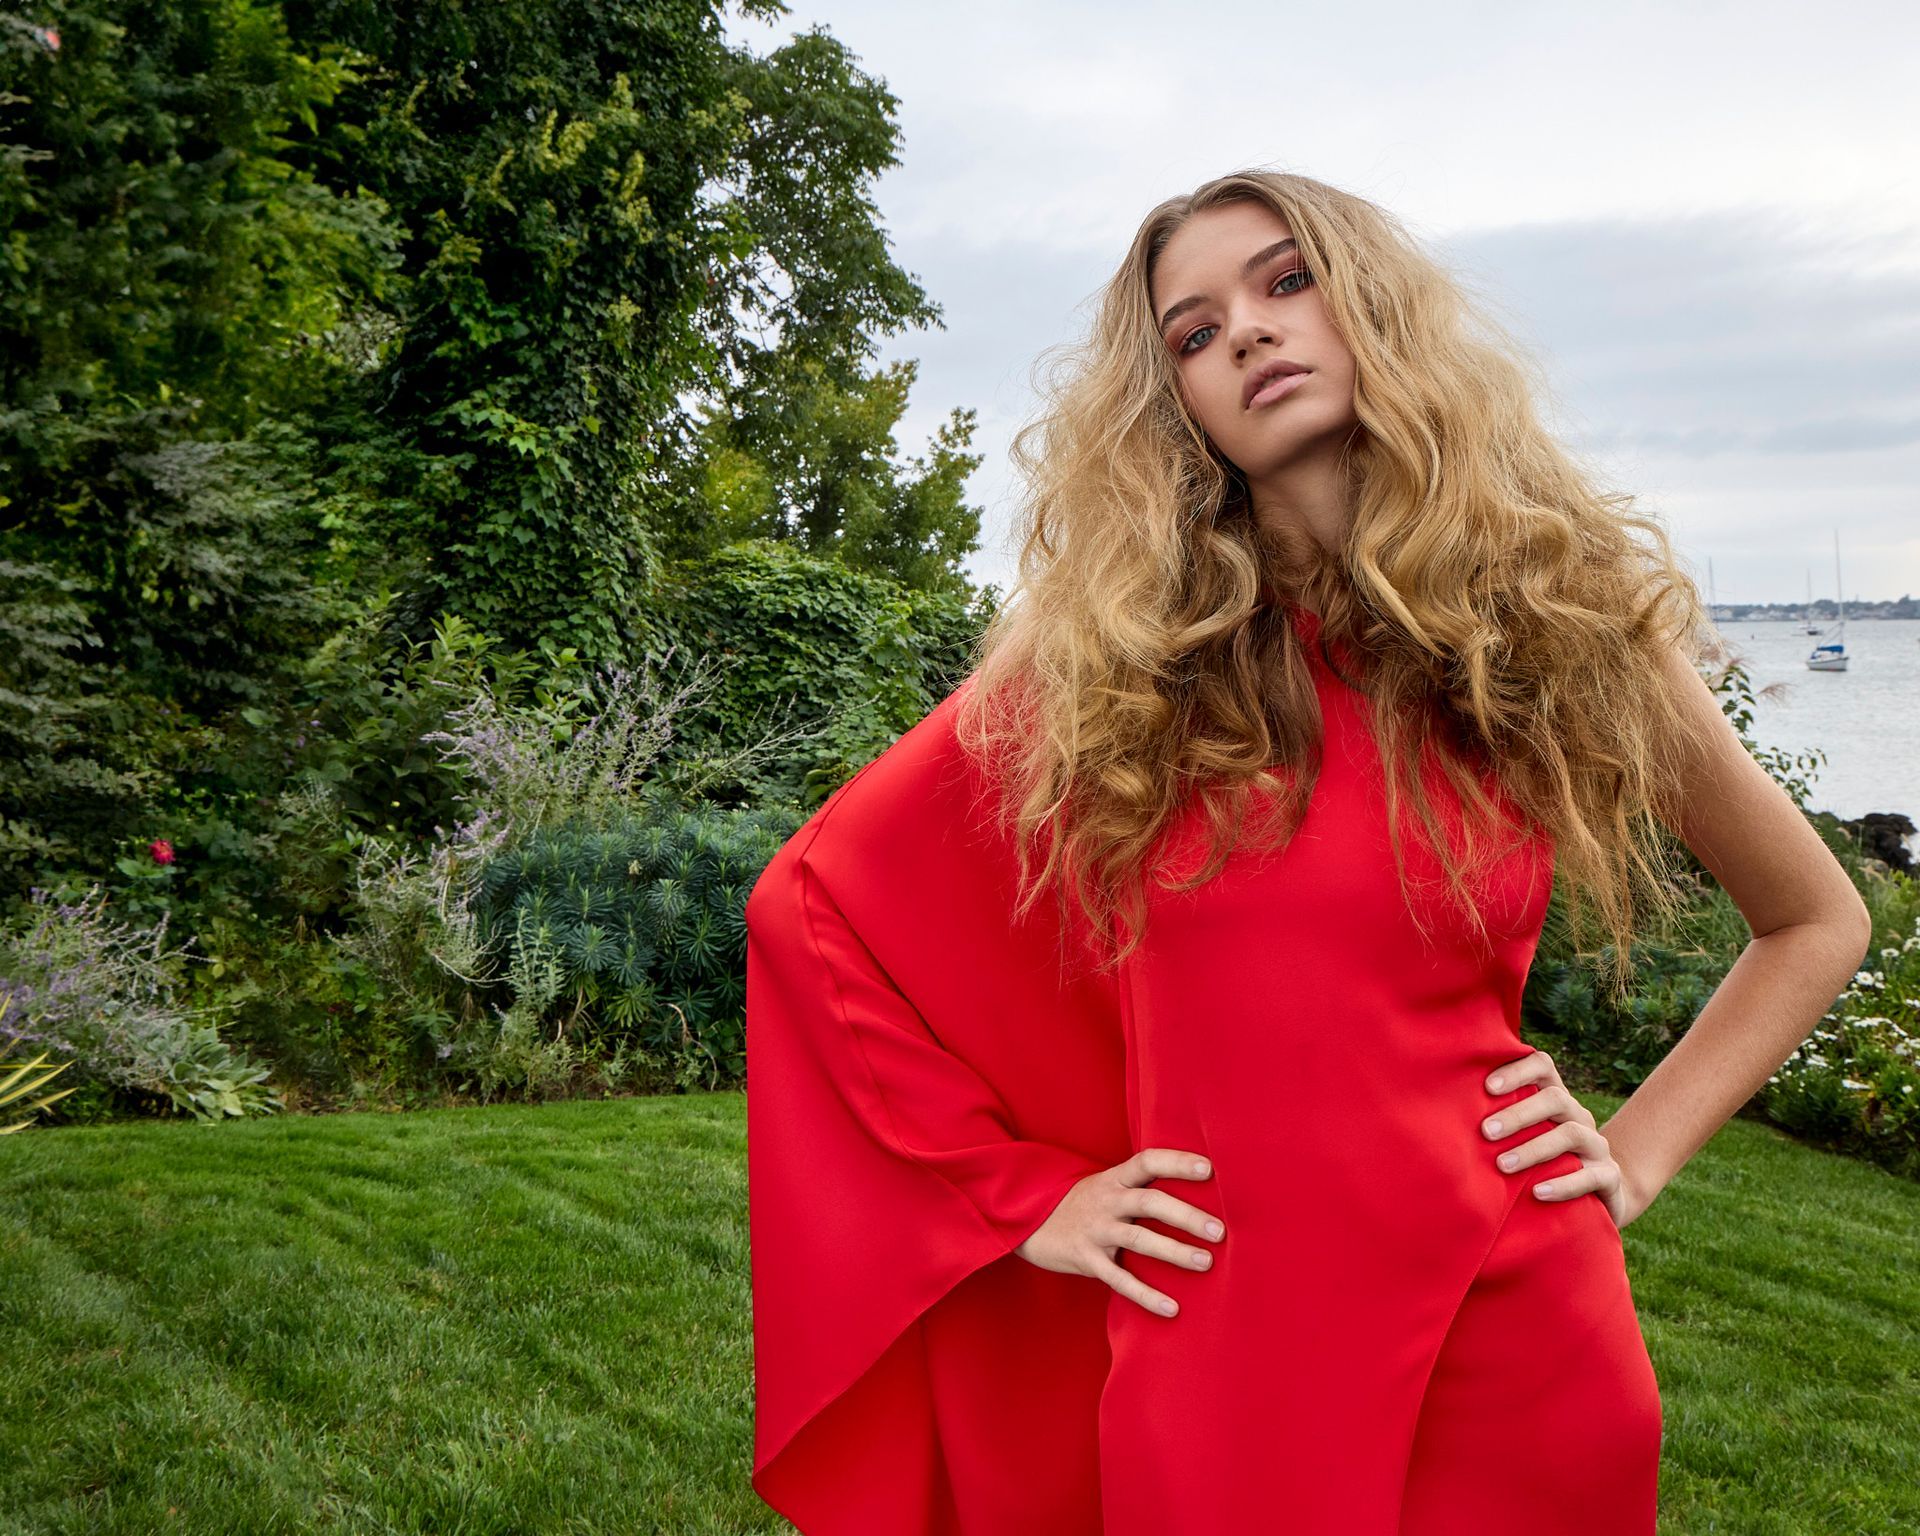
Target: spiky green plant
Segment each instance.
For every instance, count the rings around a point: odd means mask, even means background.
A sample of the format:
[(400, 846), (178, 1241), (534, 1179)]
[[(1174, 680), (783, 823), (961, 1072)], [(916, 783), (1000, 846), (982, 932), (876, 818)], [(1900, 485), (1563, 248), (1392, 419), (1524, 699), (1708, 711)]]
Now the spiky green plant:
[[(72, 1087), (24, 1103), (18, 1102), (39, 1090), (56, 1075), (73, 1064), (69, 1060), (41, 1071), (49, 1059), (44, 1051), (31, 1061), (18, 1063), (0, 1057), (0, 1069), (13, 1068), (10, 1074), (0, 1078), (0, 1110), (12, 1106), (11, 1112), (25, 1111), (22, 1118), (0, 1126), (0, 1134), (16, 1133), (31, 1124), (34, 1116), (59, 1099), (75, 1091)], [(4, 1017), (14, 999), (9, 995), (0, 998), (0, 1018)]]
[(802, 818), (797, 810), (741, 810), (681, 806), (656, 793), (602, 818), (571, 820), (540, 831), (482, 867), (475, 907), (483, 945), (514, 977), (559, 976), (547, 1013), (612, 1029), (671, 1060), (704, 1062), (700, 1076), (713, 1085), (738, 1081), (744, 1071), (744, 999), (745, 904), (756, 878)]

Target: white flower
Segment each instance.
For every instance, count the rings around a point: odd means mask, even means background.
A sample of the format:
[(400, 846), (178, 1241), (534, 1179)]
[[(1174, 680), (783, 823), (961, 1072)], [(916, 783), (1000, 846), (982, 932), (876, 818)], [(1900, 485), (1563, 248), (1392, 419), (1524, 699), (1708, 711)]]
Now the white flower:
[(1842, 1084), (1844, 1088), (1855, 1090), (1868, 1090), (1871, 1085), (1851, 1078), (1842, 1078)]

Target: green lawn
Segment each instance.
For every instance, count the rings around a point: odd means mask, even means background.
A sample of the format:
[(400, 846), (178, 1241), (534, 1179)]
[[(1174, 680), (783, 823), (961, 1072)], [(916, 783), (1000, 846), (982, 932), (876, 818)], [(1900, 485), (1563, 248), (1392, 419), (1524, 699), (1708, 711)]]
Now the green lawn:
[[(785, 1530), (746, 1485), (752, 1419), (743, 1097), (738, 1094), (271, 1120), (213, 1128), (181, 1123), (30, 1131), (0, 1140), (0, 1438), (8, 1450), (0, 1532), (733, 1532)], [(1665, 1533), (1912, 1533), (1920, 1525), (1920, 1187), (1740, 1121), (1725, 1129), (1626, 1236), (1632, 1278), (1666, 1404)], [(1585, 1100), (1602, 1120), (1616, 1101), (1590, 1094)]]

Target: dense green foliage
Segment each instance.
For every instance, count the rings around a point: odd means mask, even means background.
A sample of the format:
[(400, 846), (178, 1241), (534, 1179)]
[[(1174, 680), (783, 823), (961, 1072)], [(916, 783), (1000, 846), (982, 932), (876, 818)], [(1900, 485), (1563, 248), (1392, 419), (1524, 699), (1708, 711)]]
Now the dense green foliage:
[(572, 644), (599, 661), (617, 656), (635, 640), (653, 538), (641, 515), (641, 481), (663, 447), (677, 392), (696, 376), (698, 338), (688, 315), (704, 298), (709, 271), (740, 239), (730, 219), (702, 202), (702, 185), (725, 170), (743, 126), (706, 4), (547, 3), (534, 26), (523, 6), (318, 3), (285, 6), (292, 34), (314, 47), (352, 48), (358, 74), (302, 157), (326, 183), (367, 187), (391, 211), (405, 277), (391, 315), (393, 334), (342, 413), (323, 424), (337, 479), (374, 512), (359, 531), (408, 576), (417, 630), (429, 614), (450, 610), (512, 642)]
[(141, 800), (192, 761), (194, 724), (270, 694), (284, 665), (320, 640), (333, 620), (322, 530), (297, 423), (326, 397), (344, 367), (321, 338), (341, 323), (351, 296), (379, 291), (391, 242), (377, 200), (323, 188), (289, 158), (289, 136), (327, 107), (347, 77), (339, 58), (305, 58), (290, 45), (275, 9), (238, 0), (185, 0), (175, 5), (78, 6), (61, 12), (57, 48), (18, 21), (0, 29), (0, 401), (0, 553), (10, 578), (0, 593), (0, 628), (29, 642), (0, 656), (0, 862), (21, 894), (28, 866), (100, 865), (137, 819)]
[(745, 902), (757, 877), (800, 819), (792, 813), (693, 811), (656, 801), (594, 821), (559, 825), (488, 861), (480, 876), (479, 914), (482, 945), (498, 952), (516, 983), (516, 1000), (538, 1019), (559, 1003), (571, 1024), (587, 1022), (622, 1033), (636, 1048), (666, 1055), (696, 1050), (705, 1057), (705, 1087), (745, 1080)]
[(716, 414), (703, 426), (700, 456), (708, 467), (701, 503), (712, 510), (703, 522), (685, 529), (674, 550), (698, 553), (754, 537), (781, 539), (862, 572), (889, 577), (910, 590), (944, 591), (963, 598), (972, 592), (958, 562), (977, 545), (978, 517), (962, 500), (963, 485), (979, 458), (965, 450), (974, 428), (974, 412), (959, 412), (939, 430), (932, 452), (905, 477), (893, 467), (894, 429), (914, 379), (914, 365), (903, 362), (848, 390), (814, 372), (784, 383), (780, 413), (764, 423), (742, 415)]
[[(80, 1040), (77, 976), (115, 977), (143, 994), (113, 1003), (63, 1112), (88, 1119), (162, 1091), (217, 1103), (253, 1052), (276, 1065), (296, 1103), (460, 1082), (478, 1090), (557, 1091), (582, 1061), (522, 1037), (551, 1034), (555, 1009), (506, 978), (447, 968), (476, 939), (468, 878), (503, 848), (630, 823), (620, 797), (574, 780), (615, 708), (657, 733), (642, 776), (697, 816), (795, 818), (912, 723), (948, 688), (984, 609), (961, 569), (980, 525), (963, 496), (972, 413), (956, 408), (922, 457), (904, 458), (895, 439), (915, 370), (873, 365), (881, 336), (938, 321), (938, 309), (892, 258), (869, 188), (897, 150), (896, 99), (818, 28), (760, 56), (730, 43), (709, 0), (538, 0), (511, 8), (434, 0), (49, 0), (0, 22), (0, 924), (9, 941), (6, 1041)], [(702, 989), (708, 1015), (674, 1053), (632, 1055), (632, 1081), (675, 1081), (738, 1056), (737, 956), (696, 947), (706, 972), (656, 983)], [(216, 1032), (238, 1055), (222, 1064), (196, 1045)], [(651, 837), (682, 824), (655, 799)], [(745, 896), (734, 870), (713, 912)]]
[(938, 310), (890, 257), (867, 187), (896, 149), (895, 99), (824, 32), (805, 32), (763, 58), (729, 44), (705, 0), (484, 7), (335, 0), (76, 0), (0, 26), (0, 534), (0, 632), (24, 643), (0, 659), (0, 857), (15, 900), (52, 869), (96, 870), (155, 831), (155, 798), (175, 788), (211, 800), (258, 800), (262, 785), (204, 771), (242, 709), (269, 710), (316, 649), (377, 591), (388, 645), (422, 642), (451, 614), (515, 650), (617, 666), (656, 646), (652, 587), (658, 557), (709, 554), (743, 531), (791, 540), (919, 590), (971, 594), (958, 562), (975, 546), (979, 516), (961, 500), (970, 416), (957, 411), (924, 460), (898, 464), (893, 440), (912, 366), (868, 372), (878, 335), (937, 320)]
[(678, 738), (689, 747), (721, 748), (747, 727), (792, 734), (782, 752), (745, 765), (730, 781), (713, 786), (713, 794), (749, 803), (776, 801), (815, 805), (888, 742), (924, 716), (965, 674), (986, 607), (939, 592), (919, 592), (765, 540), (731, 545), (708, 559), (677, 564), (664, 573), (660, 588), (660, 631), (670, 645), (720, 662), (715, 689), (703, 702), (679, 715)]

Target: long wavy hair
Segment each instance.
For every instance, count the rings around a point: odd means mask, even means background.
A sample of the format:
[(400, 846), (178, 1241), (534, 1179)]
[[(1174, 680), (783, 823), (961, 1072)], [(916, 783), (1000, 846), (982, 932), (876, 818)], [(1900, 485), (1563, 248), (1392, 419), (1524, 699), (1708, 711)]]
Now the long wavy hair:
[[(994, 814), (1017, 848), (1020, 914), (1050, 887), (1112, 966), (1144, 936), (1148, 882), (1188, 890), (1218, 873), (1237, 847), (1283, 845), (1299, 822), (1317, 776), (1323, 723), (1290, 603), (1318, 613), (1325, 654), (1351, 662), (1349, 682), (1365, 691), (1387, 778), (1387, 818), (1397, 872), (1410, 895), (1401, 821), (1410, 803), (1453, 905), (1484, 942), (1479, 883), (1521, 835), (1546, 830), (1572, 931), (1612, 938), (1614, 995), (1624, 992), (1634, 928), (1649, 904), (1670, 917), (1676, 906), (1671, 827), (1677, 763), (1699, 744), (1663, 678), (1662, 649), (1716, 653), (1703, 603), (1658, 520), (1609, 490), (1542, 427), (1535, 402), (1549, 390), (1539, 363), (1473, 306), (1455, 277), (1376, 204), (1303, 176), (1255, 168), (1220, 177), (1153, 207), (1102, 292), (1087, 340), (1049, 349), (1042, 412), (1015, 435), (1011, 455), (1023, 479), (1017, 580), (978, 640), (954, 719), (962, 743), (994, 789)], [(1188, 410), (1152, 313), (1150, 278), (1168, 238), (1199, 211), (1245, 198), (1281, 215), (1356, 362), (1355, 428), (1340, 466), (1351, 515), (1340, 548), (1256, 523), (1246, 483)], [(1205, 810), (1208, 845), (1198, 868), (1179, 876), (1157, 859), (1163, 832), (1191, 799)], [(1442, 824), (1425, 780), (1436, 769), (1451, 786), (1458, 812)]]

